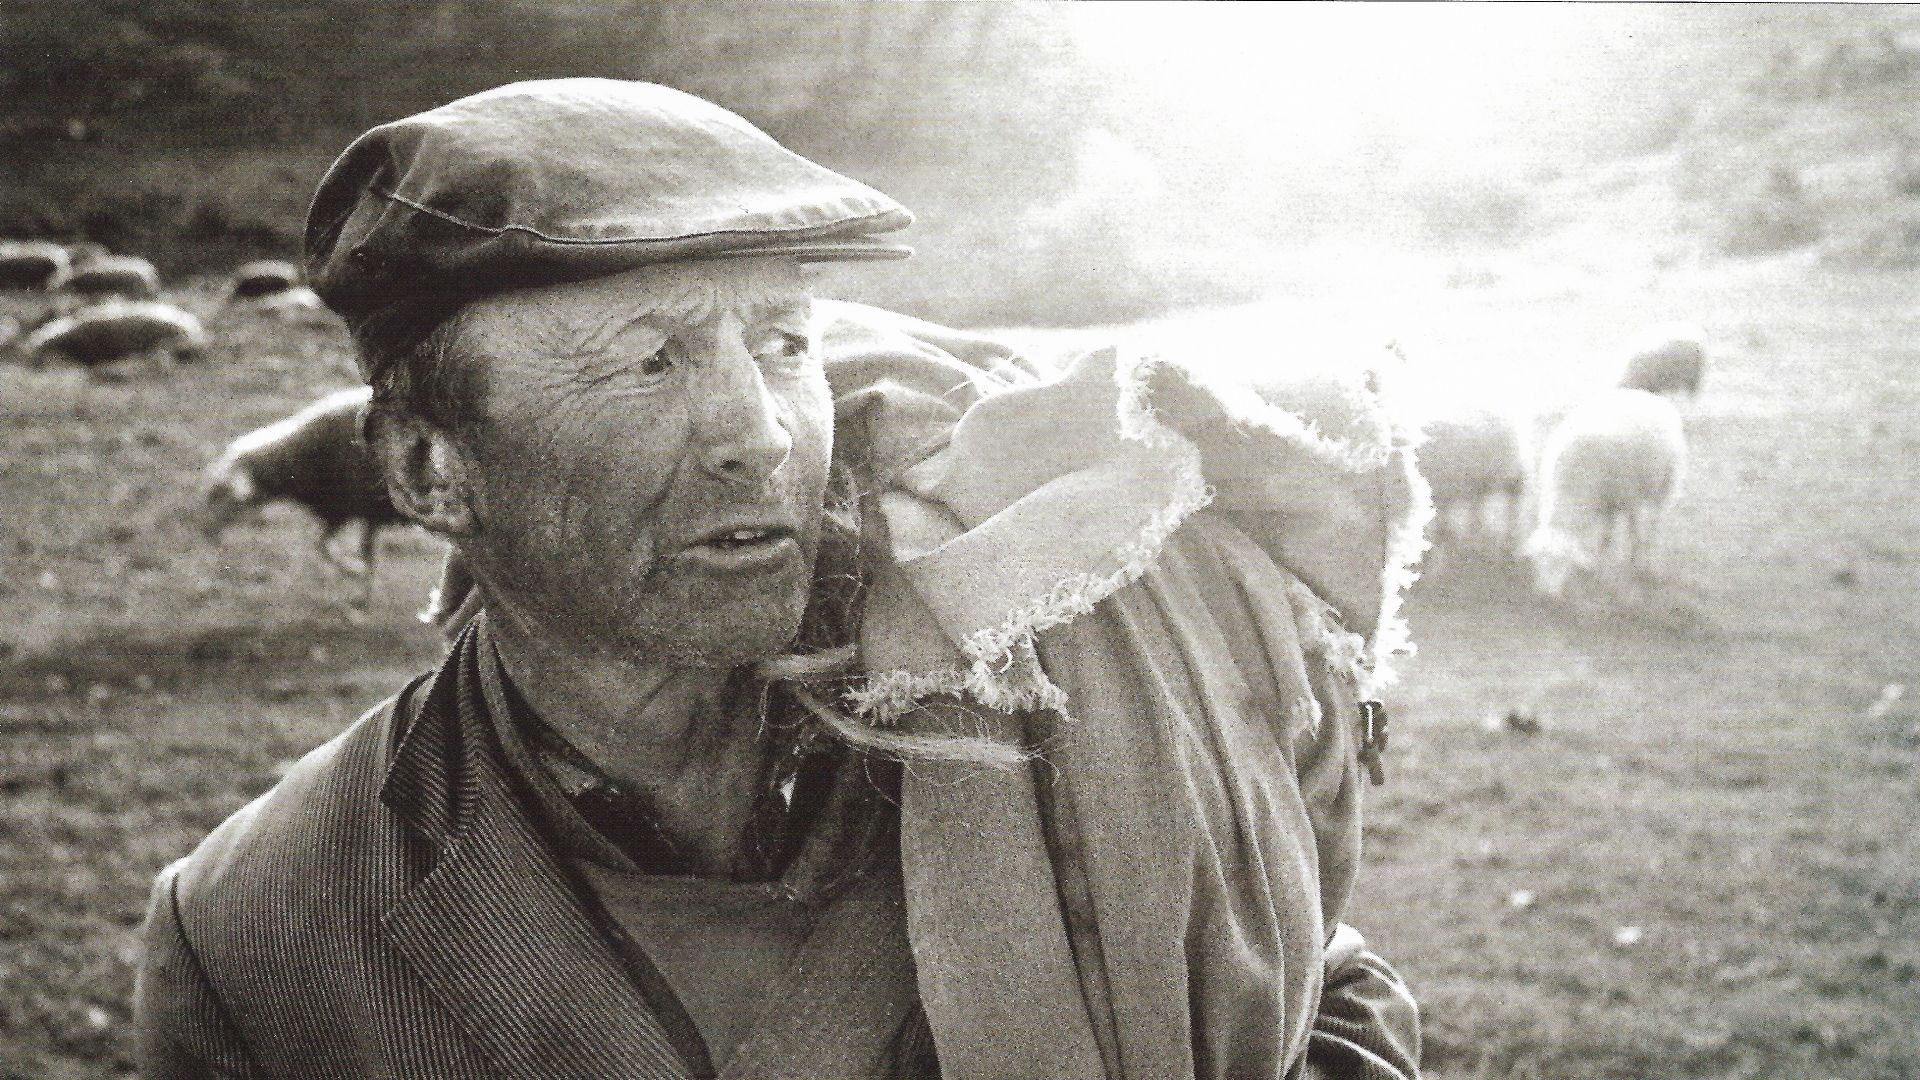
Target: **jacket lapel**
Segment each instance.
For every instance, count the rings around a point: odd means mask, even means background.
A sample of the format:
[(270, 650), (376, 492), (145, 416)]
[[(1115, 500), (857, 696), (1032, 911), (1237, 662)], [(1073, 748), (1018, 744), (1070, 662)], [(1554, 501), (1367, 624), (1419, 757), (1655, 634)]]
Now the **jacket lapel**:
[(653, 1080), (681, 1080), (691, 1074), (509, 788), (494, 750), (474, 670), (475, 628), (468, 627), (421, 702), (396, 752), (382, 797), (404, 815), (439, 858), (429, 873), (390, 908), (383, 919), (384, 934), (436, 999), (453, 1015), (476, 1047), (506, 1076), (558, 1078), (618, 1075)]

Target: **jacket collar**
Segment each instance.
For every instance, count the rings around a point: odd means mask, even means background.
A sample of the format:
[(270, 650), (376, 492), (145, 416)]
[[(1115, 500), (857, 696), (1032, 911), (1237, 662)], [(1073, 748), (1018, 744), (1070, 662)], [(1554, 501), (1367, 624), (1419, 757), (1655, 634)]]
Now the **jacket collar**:
[(480, 1051), (506, 1076), (542, 1078), (624, 1075), (654, 1080), (680, 1080), (690, 1072), (517, 797), (501, 763), (477, 676), (481, 627), (466, 629), (430, 680), (400, 704), (404, 728), (380, 795), (430, 852), (431, 868), (383, 917), (383, 934)]

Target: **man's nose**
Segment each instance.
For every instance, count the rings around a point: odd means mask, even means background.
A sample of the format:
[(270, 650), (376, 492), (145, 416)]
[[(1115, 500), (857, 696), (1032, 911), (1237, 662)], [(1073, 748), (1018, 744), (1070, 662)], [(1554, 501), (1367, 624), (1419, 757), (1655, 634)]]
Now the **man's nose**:
[(770, 390), (757, 362), (744, 347), (736, 346), (723, 349), (706, 368), (710, 375), (695, 391), (694, 413), (699, 460), (706, 470), (718, 478), (753, 483), (767, 479), (785, 463), (794, 445), (781, 402)]

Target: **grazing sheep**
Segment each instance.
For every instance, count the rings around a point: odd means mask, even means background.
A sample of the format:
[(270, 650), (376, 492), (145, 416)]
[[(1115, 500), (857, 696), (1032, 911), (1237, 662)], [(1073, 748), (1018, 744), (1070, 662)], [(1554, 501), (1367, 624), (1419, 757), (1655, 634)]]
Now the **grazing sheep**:
[(1684, 391), (1689, 398), (1696, 397), (1702, 386), (1706, 361), (1705, 350), (1697, 335), (1682, 335), (1669, 338), (1657, 344), (1634, 353), (1627, 363), (1618, 385), (1622, 388), (1641, 390), (1656, 394), (1678, 393)]
[(327, 326), (337, 324), (338, 318), (313, 290), (304, 286), (295, 287), (237, 303), (235, 310), (259, 318), (297, 326)]
[(1468, 538), (1486, 528), (1495, 496), (1504, 496), (1503, 526), (1497, 531), (1504, 549), (1518, 544), (1524, 525), (1524, 499), (1528, 481), (1530, 455), (1522, 425), (1507, 411), (1469, 405), (1432, 418), (1423, 427), (1425, 439), (1416, 451), (1417, 467), (1430, 485), (1436, 513), (1434, 529), (1437, 547)]
[(228, 301), (256, 300), (282, 293), (300, 286), (301, 277), (299, 269), (288, 262), (276, 260), (262, 260), (245, 263), (235, 270), (229, 283)]
[(7, 241), (0, 241), (0, 289), (44, 290), (54, 281), (69, 270), (71, 262), (67, 251), (58, 244), (42, 241)]
[(59, 356), (92, 369), (138, 356), (162, 355), (173, 361), (197, 360), (207, 346), (203, 326), (193, 314), (159, 302), (114, 302), (85, 308), (46, 323), (24, 339), (19, 349), (33, 366), (40, 366), (50, 357)]
[(1663, 397), (1638, 389), (1613, 389), (1572, 409), (1547, 439), (1540, 468), (1538, 527), (1527, 543), (1527, 553), (1534, 563), (1538, 588), (1551, 595), (1559, 596), (1573, 567), (1595, 567), (1604, 557), (1631, 566), (1638, 575), (1646, 573), (1650, 548), (1657, 535), (1660, 515), (1673, 498), (1684, 467), (1687, 447), (1680, 418), (1672, 404)]
[(382, 526), (405, 523), (390, 503), (385, 484), (360, 432), (360, 415), (371, 394), (366, 387), (332, 392), (290, 416), (235, 439), (205, 471), (201, 530), (216, 543), (228, 526), (273, 502), (290, 501), (310, 511), (324, 527), (315, 546), (324, 562), (343, 570), (352, 569), (332, 552), (331, 541), (349, 522), (361, 523), (358, 609), (364, 612), (370, 602), (374, 578), (377, 532)]
[(115, 296), (131, 299), (151, 299), (158, 296), (160, 283), (158, 273), (151, 262), (138, 256), (118, 255), (103, 255), (82, 261), (54, 280), (51, 286), (53, 291), (86, 299), (101, 299)]

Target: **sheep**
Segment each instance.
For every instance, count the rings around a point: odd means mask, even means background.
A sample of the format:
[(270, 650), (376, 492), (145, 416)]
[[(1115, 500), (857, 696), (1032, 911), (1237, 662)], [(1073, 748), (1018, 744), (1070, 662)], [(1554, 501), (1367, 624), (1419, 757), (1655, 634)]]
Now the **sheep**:
[(112, 302), (85, 308), (42, 325), (22, 341), (19, 351), (35, 366), (56, 355), (92, 369), (138, 356), (161, 355), (181, 362), (200, 358), (208, 341), (199, 319), (190, 313), (165, 303), (147, 302)]
[(0, 242), (0, 289), (43, 290), (70, 269), (71, 261), (67, 250), (52, 242), (4, 240)]
[(50, 287), (53, 291), (86, 299), (100, 299), (114, 296), (138, 300), (156, 298), (159, 293), (160, 280), (157, 271), (151, 262), (138, 256), (120, 255), (103, 255), (82, 261), (54, 280)]
[(234, 439), (203, 474), (200, 528), (209, 541), (218, 543), (228, 527), (269, 504), (281, 501), (293, 502), (310, 512), (323, 526), (315, 547), (325, 563), (343, 571), (351, 569), (333, 553), (331, 542), (351, 522), (361, 523), (358, 611), (364, 613), (372, 599), (378, 529), (406, 522), (393, 507), (376, 463), (361, 437), (360, 416), (371, 395), (366, 386), (332, 392), (289, 416)]
[(1525, 548), (1534, 565), (1536, 586), (1547, 595), (1560, 596), (1573, 567), (1592, 567), (1609, 555), (1644, 577), (1662, 513), (1675, 497), (1688, 450), (1679, 413), (1666, 398), (1640, 389), (1612, 389), (1571, 409), (1547, 439), (1541, 460), (1537, 527)]
[(1522, 424), (1509, 412), (1482, 406), (1463, 406), (1433, 417), (1423, 425), (1424, 440), (1416, 450), (1416, 466), (1429, 483), (1436, 512), (1435, 522), (1436, 544), (1468, 537), (1486, 527), (1488, 514), (1495, 496), (1504, 496), (1503, 526), (1499, 531), (1503, 549), (1518, 545), (1524, 525), (1524, 500), (1528, 484), (1530, 455)]
[(282, 293), (300, 286), (301, 275), (298, 268), (287, 262), (276, 260), (260, 260), (243, 264), (233, 272), (228, 289), (228, 301), (256, 300)]
[(112, 253), (105, 245), (95, 241), (79, 240), (65, 244), (64, 248), (68, 257), (69, 265), (73, 266), (107, 257)]
[(336, 317), (313, 290), (301, 284), (301, 271), (293, 264), (276, 260), (262, 260), (242, 264), (232, 276), (224, 303), (226, 313), (300, 326), (333, 326)]
[(296, 286), (279, 292), (271, 293), (235, 304), (233, 310), (257, 318), (298, 326), (329, 326), (337, 324), (337, 316), (312, 289), (305, 286)]
[(1684, 392), (1690, 398), (1697, 396), (1702, 386), (1706, 361), (1705, 351), (1698, 335), (1682, 333), (1635, 352), (1627, 362), (1617, 386), (1660, 394)]

